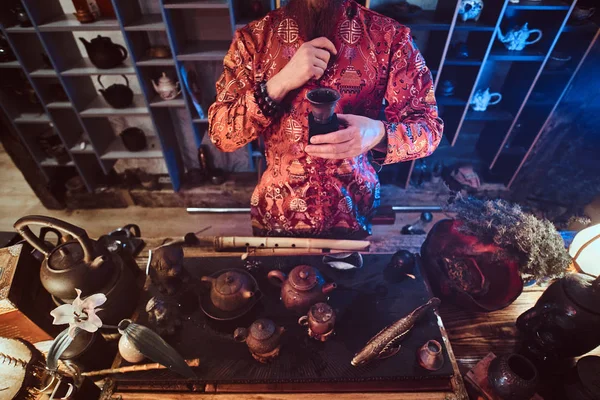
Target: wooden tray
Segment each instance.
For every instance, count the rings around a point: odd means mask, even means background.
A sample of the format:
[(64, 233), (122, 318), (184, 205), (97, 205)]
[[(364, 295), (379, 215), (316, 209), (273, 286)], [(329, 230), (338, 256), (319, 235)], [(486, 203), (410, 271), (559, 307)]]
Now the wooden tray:
[[(200, 358), (202, 364), (195, 370), (198, 380), (185, 380), (168, 370), (146, 371), (114, 376), (119, 391), (176, 391), (241, 392), (251, 393), (264, 392), (439, 391), (452, 390), (453, 366), (444, 345), (445, 364), (439, 371), (431, 372), (423, 369), (416, 363), (416, 350), (431, 338), (443, 343), (441, 319), (432, 311), (422, 318), (404, 340), (400, 352), (395, 356), (385, 360), (376, 361), (364, 367), (351, 367), (350, 361), (355, 353), (374, 335), (384, 327), (402, 317), (432, 297), (417, 265), (415, 272), (416, 280), (408, 278), (399, 283), (385, 282), (382, 272), (391, 258), (390, 254), (364, 255), (365, 265), (361, 270), (339, 271), (326, 266), (319, 256), (278, 257), (255, 257), (251, 261), (258, 261), (260, 265), (250, 270), (257, 280), (264, 295), (259, 305), (239, 321), (223, 323), (211, 320), (198, 309), (186, 319), (181, 330), (168, 341), (187, 359)], [(265, 276), (270, 269), (277, 268), (287, 272), (298, 264), (309, 264), (319, 268), (327, 281), (335, 281), (339, 286), (330, 296), (329, 304), (337, 311), (336, 335), (325, 344), (308, 338), (304, 329), (297, 324), (298, 317), (287, 312), (279, 301), (279, 289), (268, 283)], [(239, 326), (247, 327), (256, 317), (268, 317), (287, 328), (284, 338), (280, 357), (270, 364), (260, 364), (252, 358), (246, 346), (233, 340), (232, 331)], [(246, 262), (237, 257), (186, 258), (185, 268), (193, 277), (189, 290), (198, 290), (200, 277), (225, 268), (245, 268)], [(138, 321), (145, 324), (145, 313), (140, 311)], [(115, 366), (126, 365), (119, 361)], [(153, 293), (146, 293), (147, 300)]]

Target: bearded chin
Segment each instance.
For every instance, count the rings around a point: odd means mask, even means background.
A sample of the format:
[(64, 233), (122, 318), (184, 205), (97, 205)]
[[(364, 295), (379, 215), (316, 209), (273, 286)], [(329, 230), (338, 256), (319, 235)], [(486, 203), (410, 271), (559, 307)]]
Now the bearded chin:
[(342, 0), (313, 0), (319, 2), (318, 8), (313, 7), (309, 4), (309, 0), (291, 0), (286, 7), (287, 13), (295, 19), (299, 27), (300, 33), (305, 39), (309, 41), (319, 37), (326, 37), (333, 41), (333, 36), (335, 32), (335, 16), (341, 6)]

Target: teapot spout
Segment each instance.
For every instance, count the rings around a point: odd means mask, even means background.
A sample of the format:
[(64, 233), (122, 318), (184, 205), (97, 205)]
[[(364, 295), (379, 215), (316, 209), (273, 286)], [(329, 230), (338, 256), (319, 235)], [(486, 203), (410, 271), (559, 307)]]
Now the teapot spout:
[(249, 299), (253, 297), (254, 297), (255, 293), (254, 292), (249, 290), (244, 290), (246, 291), (243, 291), (242, 295), (244, 299)]
[(279, 326), (277, 327), (277, 331), (280, 335), (282, 334), (286, 331), (285, 327), (281, 326)]
[(327, 295), (335, 289), (337, 288), (337, 284), (335, 283), (328, 283), (324, 285), (322, 289), (323, 294)]
[(501, 32), (500, 28), (497, 29), (497, 34), (500, 41), (504, 43), (506, 40), (506, 39), (505, 35)]
[(154, 89), (158, 94), (160, 91), (158, 85), (156, 84), (154, 80), (150, 80), (152, 83)]
[(84, 38), (80, 37), (79, 36), (79, 40), (83, 43), (86, 48), (87, 50), (91, 44), (91, 43)]
[(212, 285), (215, 281), (216, 279), (213, 277), (207, 276), (200, 277), (202, 282), (210, 283)]

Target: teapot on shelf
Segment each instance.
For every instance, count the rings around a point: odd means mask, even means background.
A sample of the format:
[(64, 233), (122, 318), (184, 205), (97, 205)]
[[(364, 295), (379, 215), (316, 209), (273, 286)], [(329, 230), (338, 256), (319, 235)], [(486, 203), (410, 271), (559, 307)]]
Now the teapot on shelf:
[[(489, 105), (495, 105), (499, 103), (502, 99), (502, 95), (499, 93), (490, 93), (489, 87), (485, 91), (479, 90), (474, 94), (471, 103), (473, 110), (478, 111), (485, 111)], [(496, 97), (496, 100), (491, 101), (493, 97)]]
[(478, 21), (484, 6), (483, 0), (461, 0), (460, 3), (458, 13), (460, 17), (463, 22), (470, 20)]
[(91, 61), (93, 65), (100, 69), (111, 69), (121, 64), (128, 56), (127, 50), (121, 45), (112, 42), (110, 38), (99, 35), (90, 41), (80, 37), (79, 39), (84, 45)]
[[(542, 31), (538, 29), (528, 29), (528, 23), (526, 23), (521, 27), (516, 27), (510, 31), (505, 35), (498, 28), (498, 37), (501, 42), (505, 44), (506, 48), (509, 50), (520, 51), (524, 49), (527, 45), (533, 44), (539, 41), (542, 37)], [(527, 41), (527, 40), (531, 34), (535, 34), (538, 33), (538, 37), (531, 41)]]
[(153, 86), (155, 91), (163, 100), (173, 100), (181, 93), (180, 82), (174, 82), (163, 72), (161, 77), (158, 79), (157, 83), (153, 80), (151, 80)]
[(113, 107), (119, 109), (127, 108), (132, 105), (134, 95), (132, 91), (129, 86), (129, 81), (125, 75), (120, 75), (125, 79), (126, 85), (120, 84), (113, 84), (106, 89), (101, 81), (102, 75), (99, 75), (97, 79), (99, 84), (103, 88), (99, 90), (99, 91), (107, 102)]

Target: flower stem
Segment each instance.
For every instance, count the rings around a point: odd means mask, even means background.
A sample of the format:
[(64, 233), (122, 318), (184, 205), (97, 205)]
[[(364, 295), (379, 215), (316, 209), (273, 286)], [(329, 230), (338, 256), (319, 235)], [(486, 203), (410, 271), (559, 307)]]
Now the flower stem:
[(106, 329), (116, 329), (114, 330), (118, 329), (118, 327), (113, 325), (102, 324), (101, 328)]

